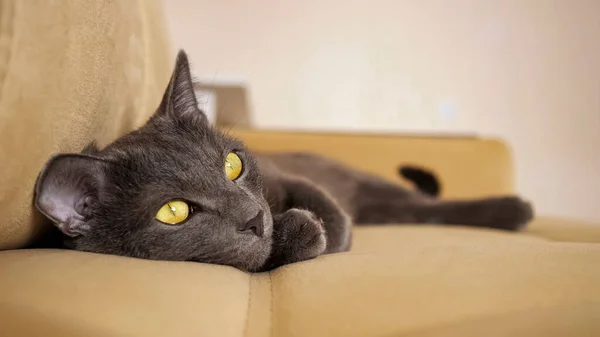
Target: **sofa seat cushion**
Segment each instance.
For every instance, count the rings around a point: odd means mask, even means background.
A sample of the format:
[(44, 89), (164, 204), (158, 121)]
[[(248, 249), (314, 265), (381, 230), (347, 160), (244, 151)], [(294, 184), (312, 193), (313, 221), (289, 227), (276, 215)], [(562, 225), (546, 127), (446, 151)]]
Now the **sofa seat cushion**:
[(313, 260), (282, 267), (270, 273), (250, 275), (228, 267), (189, 263), (159, 262), (67, 251), (47, 250), (0, 251), (0, 326), (12, 336), (342, 336), (455, 336), (472, 335), (551, 336), (600, 334), (600, 323), (596, 319), (600, 310), (600, 244), (557, 242), (531, 235), (472, 229), (428, 226), (359, 227), (355, 231), (354, 248), (351, 252), (320, 257)]
[[(511, 336), (580, 336), (590, 328), (600, 334), (600, 323), (589, 315), (600, 312), (600, 268), (596, 268), (600, 260), (600, 245), (581, 243), (559, 243), (532, 236), (474, 229), (423, 227), (357, 228), (355, 249), (351, 253), (327, 256), (308, 262), (281, 268), (272, 273), (273, 287), (273, 328), (278, 336), (416, 336), (427, 334), (445, 336), (444, 326), (459, 332), (474, 329), (474, 336), (483, 336), (480, 322), (485, 321), (490, 332), (499, 329), (512, 332)], [(521, 316), (532, 316), (528, 330), (520, 331)], [(575, 327), (568, 321), (575, 317), (586, 321)], [(573, 329), (568, 332), (559, 329), (561, 325)], [(564, 318), (557, 314), (564, 311), (568, 314)], [(589, 316), (580, 316), (579, 312), (586, 312)]]
[(100, 336), (104, 337), (117, 336), (241, 336), (245, 325), (249, 292), (249, 275), (226, 267), (193, 263), (152, 261), (70, 251), (52, 250), (18, 250), (0, 252), (0, 336)]

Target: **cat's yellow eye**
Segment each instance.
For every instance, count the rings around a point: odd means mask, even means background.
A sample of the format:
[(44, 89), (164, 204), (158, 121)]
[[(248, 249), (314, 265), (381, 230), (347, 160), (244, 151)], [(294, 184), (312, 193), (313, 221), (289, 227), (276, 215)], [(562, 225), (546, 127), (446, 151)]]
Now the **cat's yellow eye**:
[(166, 224), (175, 225), (180, 223), (187, 219), (189, 215), (189, 205), (183, 201), (175, 200), (167, 203), (162, 206), (155, 216), (156, 220), (160, 221)]
[(227, 156), (225, 162), (225, 171), (226, 175), (229, 180), (235, 180), (241, 175), (243, 167), (242, 162), (239, 156), (233, 152), (230, 152)]

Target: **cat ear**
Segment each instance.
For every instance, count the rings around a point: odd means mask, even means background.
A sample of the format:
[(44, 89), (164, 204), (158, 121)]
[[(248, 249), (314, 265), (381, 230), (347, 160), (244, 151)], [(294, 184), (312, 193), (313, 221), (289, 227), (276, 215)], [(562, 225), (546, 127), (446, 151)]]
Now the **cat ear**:
[(186, 53), (181, 49), (177, 55), (175, 67), (167, 88), (163, 96), (162, 101), (157, 112), (158, 115), (165, 116), (188, 122), (192, 122), (207, 123), (207, 116), (198, 107), (188, 60)]
[(38, 177), (34, 191), (34, 203), (38, 210), (54, 222), (59, 229), (65, 234), (72, 237), (86, 234), (90, 231), (89, 220), (91, 216), (89, 206), (98, 200), (99, 192), (105, 181), (105, 162), (95, 157), (77, 154), (62, 154), (54, 157), (49, 160)]

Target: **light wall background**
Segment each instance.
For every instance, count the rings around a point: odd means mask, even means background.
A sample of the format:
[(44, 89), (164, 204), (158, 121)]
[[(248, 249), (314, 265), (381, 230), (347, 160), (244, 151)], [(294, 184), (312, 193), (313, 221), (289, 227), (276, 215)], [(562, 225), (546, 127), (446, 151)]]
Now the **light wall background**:
[(238, 82), (249, 87), (254, 123), (260, 127), (342, 130), (364, 130), (372, 132), (462, 132), (501, 137), (510, 143), (515, 153), (518, 191), (534, 201), (539, 213), (600, 222), (600, 1), (594, 0), (359, 0), (355, 1), (311, 0), (296, 1), (288, 0), (171, 0), (164, 1), (175, 48), (185, 48), (190, 55), (196, 76), (215, 81)]

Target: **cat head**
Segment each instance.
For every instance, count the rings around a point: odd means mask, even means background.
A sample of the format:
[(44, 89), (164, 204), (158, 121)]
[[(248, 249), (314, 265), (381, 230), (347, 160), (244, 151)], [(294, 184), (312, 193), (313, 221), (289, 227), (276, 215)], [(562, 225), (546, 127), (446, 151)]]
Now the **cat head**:
[(51, 220), (65, 235), (65, 244), (76, 250), (162, 260), (186, 260), (229, 265), (246, 270), (255, 270), (265, 262), (270, 252), (272, 229), (272, 219), (268, 205), (262, 194), (262, 179), (254, 159), (241, 142), (224, 135), (210, 126), (205, 114), (198, 108), (186, 53), (179, 51), (174, 71), (157, 111), (142, 128), (125, 135), (101, 150), (91, 146), (79, 154), (59, 154), (49, 160), (38, 177), (35, 188), (34, 203), (39, 211)]

